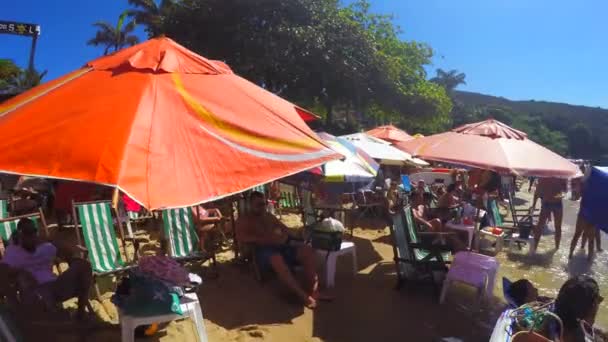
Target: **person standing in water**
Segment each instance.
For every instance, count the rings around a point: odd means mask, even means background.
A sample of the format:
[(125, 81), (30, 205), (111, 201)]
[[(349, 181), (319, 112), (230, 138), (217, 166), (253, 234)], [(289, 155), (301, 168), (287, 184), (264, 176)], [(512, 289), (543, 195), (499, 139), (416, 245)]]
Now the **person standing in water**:
[(552, 215), (553, 215), (555, 230), (555, 250), (559, 249), (561, 241), (561, 230), (563, 214), (563, 205), (562, 200), (567, 189), (567, 179), (551, 178), (539, 178), (534, 197), (533, 204), (531, 208), (531, 213), (535, 209), (537, 201), (540, 197), (541, 201), (541, 209), (538, 222), (534, 229), (534, 245), (532, 246), (531, 253), (535, 252), (538, 246), (543, 229)]

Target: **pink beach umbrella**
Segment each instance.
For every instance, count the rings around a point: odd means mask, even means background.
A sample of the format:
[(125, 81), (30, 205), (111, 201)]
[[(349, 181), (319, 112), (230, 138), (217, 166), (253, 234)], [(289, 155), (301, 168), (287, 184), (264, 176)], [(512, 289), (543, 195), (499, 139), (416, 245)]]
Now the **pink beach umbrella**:
[(395, 144), (396, 147), (417, 157), (430, 160), (456, 164), (492, 170), (497, 172), (522, 176), (555, 177), (566, 178), (580, 176), (580, 171), (578, 167), (566, 159), (529, 139), (526, 134), (496, 120), (491, 119), (484, 121), (465, 125), (448, 132), (433, 135)]

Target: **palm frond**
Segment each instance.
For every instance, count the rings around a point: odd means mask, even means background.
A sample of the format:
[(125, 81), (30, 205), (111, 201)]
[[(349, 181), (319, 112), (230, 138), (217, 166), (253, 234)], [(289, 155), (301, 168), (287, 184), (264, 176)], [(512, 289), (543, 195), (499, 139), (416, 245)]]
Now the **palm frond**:
[(130, 21), (132, 22), (127, 23), (122, 31), (122, 35), (125, 35), (134, 31), (136, 27), (136, 22), (134, 21)]
[(158, 7), (155, 1), (153, 0), (128, 0), (129, 5), (142, 8), (148, 11), (157, 11)]
[(132, 46), (139, 43), (139, 39), (138, 37), (133, 35), (130, 35), (126, 37), (124, 41), (128, 46)]
[(114, 32), (115, 30), (114, 26), (111, 24), (105, 21), (98, 21), (92, 24), (92, 25), (99, 28), (100, 29), (106, 31)]

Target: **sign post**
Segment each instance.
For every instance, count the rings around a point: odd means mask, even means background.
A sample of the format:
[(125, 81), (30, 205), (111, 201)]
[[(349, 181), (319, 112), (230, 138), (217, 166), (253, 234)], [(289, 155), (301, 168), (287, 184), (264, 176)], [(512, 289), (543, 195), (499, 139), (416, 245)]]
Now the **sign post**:
[(30, 71), (34, 71), (34, 58), (37, 39), (40, 33), (40, 26), (36, 24), (22, 23), (6, 21), (0, 21), (0, 33), (18, 35), (24, 36), (28, 36), (32, 38), (32, 43), (30, 52), (29, 63), (28, 67)]

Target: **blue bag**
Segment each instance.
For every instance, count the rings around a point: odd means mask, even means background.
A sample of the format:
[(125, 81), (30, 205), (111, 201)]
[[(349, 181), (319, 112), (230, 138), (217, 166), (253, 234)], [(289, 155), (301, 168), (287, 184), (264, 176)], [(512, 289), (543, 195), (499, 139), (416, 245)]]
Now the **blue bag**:
[(135, 316), (152, 316), (170, 314), (183, 314), (180, 305), (179, 295), (173, 287), (156, 278), (135, 270), (131, 270), (129, 274), (128, 278), (124, 278), (112, 300), (125, 314)]

